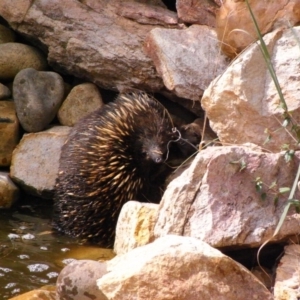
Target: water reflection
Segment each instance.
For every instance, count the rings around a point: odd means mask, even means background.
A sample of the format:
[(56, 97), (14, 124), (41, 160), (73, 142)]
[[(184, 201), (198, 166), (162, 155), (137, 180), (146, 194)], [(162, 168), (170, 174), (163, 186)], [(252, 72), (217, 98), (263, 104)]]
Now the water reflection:
[[(50, 223), (51, 217), (52, 205), (51, 201), (37, 198), (27, 197), (23, 202), (24, 204), (20, 203), (10, 211), (0, 210), (0, 299), (7, 299), (36, 288), (46, 285), (55, 284), (58, 274), (64, 265), (74, 259), (88, 258), (95, 259), (106, 258), (112, 255), (111, 251), (105, 249), (102, 253), (100, 248), (80, 245), (77, 241), (69, 237), (56, 235), (52, 234)], [(86, 251), (87, 248), (92, 251)]]

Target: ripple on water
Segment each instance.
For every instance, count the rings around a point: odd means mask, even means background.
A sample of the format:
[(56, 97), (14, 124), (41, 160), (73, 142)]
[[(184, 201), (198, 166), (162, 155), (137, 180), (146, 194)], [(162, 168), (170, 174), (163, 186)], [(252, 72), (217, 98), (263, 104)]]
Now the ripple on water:
[(0, 299), (7, 299), (17, 295), (42, 286), (46, 284), (55, 284), (57, 276), (61, 269), (58, 263), (62, 248), (69, 247), (69, 244), (76, 245), (74, 240), (66, 237), (61, 237), (55, 236), (51, 233), (50, 218), (51, 220), (52, 202), (40, 199), (30, 199), (30, 205), (19, 205), (11, 210), (0, 210)]
[(29, 271), (34, 273), (37, 272), (41, 272), (45, 271), (49, 269), (49, 266), (45, 264), (31, 264), (33, 265), (29, 265), (26, 267), (30, 270)]
[[(54, 285), (61, 269), (66, 265), (76, 259), (99, 259), (111, 255), (108, 251), (110, 250), (80, 245), (77, 241), (69, 237), (56, 235), (52, 234), (51, 227), (51, 220), (52, 202), (42, 199), (26, 199), (26, 205), (20, 204), (12, 210), (0, 210), (0, 300), (10, 298), (45, 285)], [(85, 257), (86, 253), (91, 254), (89, 253), (94, 252), (91, 256)]]

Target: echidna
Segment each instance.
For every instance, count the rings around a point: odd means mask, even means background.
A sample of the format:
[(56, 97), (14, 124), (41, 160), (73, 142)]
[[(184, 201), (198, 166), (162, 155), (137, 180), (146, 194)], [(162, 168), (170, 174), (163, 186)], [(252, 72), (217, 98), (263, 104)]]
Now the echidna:
[(171, 120), (165, 108), (153, 98), (142, 92), (136, 92), (119, 95), (115, 102), (111, 102), (103, 108), (97, 110), (77, 123), (73, 128), (67, 140), (62, 149), (55, 195), (53, 221), (54, 229), (75, 237), (104, 245), (111, 245), (118, 216), (123, 204), (129, 200), (146, 200), (151, 197), (152, 181), (151, 177), (155, 172), (157, 165), (163, 163), (168, 149), (168, 143), (176, 138)]

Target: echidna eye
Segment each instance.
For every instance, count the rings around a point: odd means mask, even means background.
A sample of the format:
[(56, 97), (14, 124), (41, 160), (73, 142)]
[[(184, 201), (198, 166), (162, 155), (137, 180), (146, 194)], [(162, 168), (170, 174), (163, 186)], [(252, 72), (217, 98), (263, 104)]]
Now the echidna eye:
[(141, 154), (142, 158), (146, 158), (148, 155), (146, 151), (142, 151)]

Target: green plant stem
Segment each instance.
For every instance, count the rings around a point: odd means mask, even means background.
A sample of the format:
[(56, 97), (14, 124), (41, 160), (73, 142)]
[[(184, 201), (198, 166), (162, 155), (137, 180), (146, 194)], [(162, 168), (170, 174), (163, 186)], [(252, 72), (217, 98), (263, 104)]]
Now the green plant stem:
[(255, 26), (256, 31), (261, 45), (260, 49), (266, 62), (269, 71), (274, 83), (278, 93), (281, 103), (281, 105), (285, 112), (288, 113), (288, 108), (286, 103), (277, 77), (273, 66), (271, 60), (267, 47), (264, 41), (257, 22), (248, 0), (246, 0), (246, 4), (251, 15), (251, 17)]
[[(290, 202), (288, 202), (285, 207), (283, 211), (279, 221), (275, 230), (273, 234), (273, 237), (275, 237), (278, 233), (287, 215), (289, 209), (292, 203)], [(300, 164), (299, 162), (298, 170), (296, 176), (294, 180), (292, 190), (291, 188), (290, 194), (288, 200), (293, 199), (296, 190), (300, 175)]]

